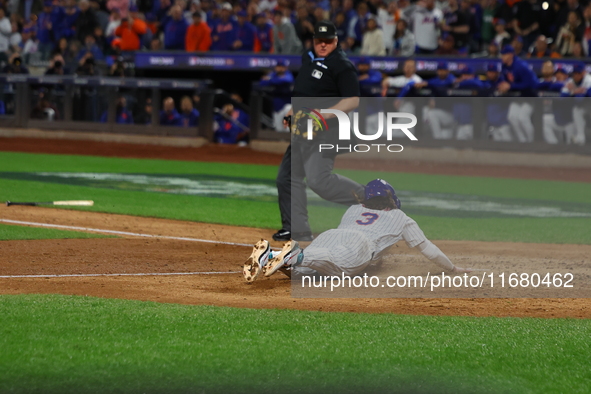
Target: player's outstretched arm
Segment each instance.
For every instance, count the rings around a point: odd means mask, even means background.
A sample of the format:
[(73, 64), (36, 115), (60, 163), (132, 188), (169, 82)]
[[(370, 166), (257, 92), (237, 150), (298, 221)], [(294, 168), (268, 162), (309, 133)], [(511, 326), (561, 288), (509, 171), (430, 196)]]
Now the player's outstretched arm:
[(435, 245), (429, 240), (426, 240), (418, 245), (417, 246), (418, 250), (427, 258), (434, 263), (447, 270), (452, 272), (459, 273), (471, 272), (470, 269), (463, 268), (455, 266), (445, 254)]

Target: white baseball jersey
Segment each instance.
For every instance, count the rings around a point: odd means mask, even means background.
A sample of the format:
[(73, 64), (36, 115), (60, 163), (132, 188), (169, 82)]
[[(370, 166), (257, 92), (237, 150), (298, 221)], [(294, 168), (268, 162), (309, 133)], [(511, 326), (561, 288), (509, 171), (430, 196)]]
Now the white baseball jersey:
[(423, 7), (417, 7), (411, 18), (411, 22), (416, 41), (416, 45), (422, 49), (433, 50), (437, 49), (438, 45), (438, 25), (443, 19), (443, 13), (440, 9), (436, 8), (429, 10)]
[(580, 84), (578, 85), (574, 82), (573, 78), (569, 78), (565, 83), (565, 85), (563, 89), (562, 88), (562, 93), (570, 94), (570, 92), (567, 86), (567, 85), (571, 83), (577, 87), (575, 88), (579, 88), (582, 87), (586, 89), (590, 89), (591, 87), (591, 75), (587, 74), (585, 74)]
[(399, 87), (397, 88), (405, 87), (408, 83), (412, 81), (415, 82), (421, 82), (423, 81), (421, 77), (416, 74), (413, 74), (410, 78), (403, 75), (398, 76), (394, 77), (388, 77), (387, 82), (389, 86), (394, 87)]
[(387, 248), (404, 239), (409, 247), (414, 247), (427, 240), (424, 234), (415, 221), (400, 210), (374, 210), (366, 208), (361, 205), (354, 205), (349, 208), (344, 215), (338, 228), (327, 231), (321, 234), (305, 249), (303, 263), (295, 269), (306, 268), (315, 270), (323, 274), (338, 275), (343, 272), (348, 275), (355, 275), (365, 268), (378, 254)]

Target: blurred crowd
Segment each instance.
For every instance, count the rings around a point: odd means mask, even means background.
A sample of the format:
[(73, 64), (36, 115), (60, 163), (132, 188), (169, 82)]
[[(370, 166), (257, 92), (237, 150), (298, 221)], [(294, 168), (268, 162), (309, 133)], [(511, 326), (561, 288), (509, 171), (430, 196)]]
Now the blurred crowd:
[[(242, 97), (236, 93), (232, 93), (220, 106), (215, 108), (213, 127), (215, 141), (219, 143), (232, 144), (248, 143), (248, 135), (250, 118), (247, 112), (241, 107)], [(198, 90), (193, 96), (183, 95), (178, 102), (172, 97), (167, 97), (162, 100), (161, 112), (157, 114), (158, 124), (162, 126), (193, 128), (199, 127), (200, 113), (198, 109), (200, 99)], [(133, 96), (122, 95), (117, 100), (114, 122), (118, 124), (127, 124), (148, 125), (153, 123), (153, 110), (152, 99), (148, 97), (143, 100), (143, 105), (139, 103), (129, 106), (128, 101), (135, 101)], [(100, 118), (100, 122), (106, 123), (108, 119), (108, 112), (104, 111)], [(45, 115), (40, 119), (46, 119)]]
[[(580, 61), (575, 63), (569, 72), (549, 59), (544, 62), (539, 77), (532, 71), (526, 62), (518, 57), (515, 48), (506, 44), (500, 51), (501, 62), (493, 61), (488, 63), (485, 72), (479, 73), (469, 66), (465, 66), (454, 74), (449, 70), (448, 63), (443, 61), (438, 62), (435, 76), (418, 75), (415, 60), (409, 59), (404, 62), (401, 75), (391, 76), (371, 68), (371, 61), (363, 56), (356, 64), (361, 93), (362, 97), (396, 97), (393, 102), (396, 111), (416, 114), (420, 112), (423, 120), (435, 139), (455, 139), (464, 140), (479, 138), (480, 130), (474, 130), (476, 106), (480, 105), (484, 111), (479, 119), (486, 128), (486, 138), (496, 141), (534, 142), (535, 136), (534, 117), (541, 117), (541, 111), (535, 112), (536, 103), (542, 102), (533, 98), (543, 97), (543, 111), (542, 132), (544, 142), (551, 144), (563, 143), (586, 144), (591, 123), (591, 112), (580, 98), (591, 97), (591, 76), (587, 72), (585, 63)], [(291, 107), (290, 90), (293, 85), (293, 76), (281, 61), (273, 71), (261, 80), (260, 85), (272, 97), (275, 131), (289, 132), (282, 124), (282, 120)], [(393, 110), (380, 100), (369, 100), (366, 109), (369, 114), (365, 130), (380, 130), (378, 112)], [(419, 109), (412, 97), (431, 97), (429, 105)], [(496, 99), (485, 102), (475, 102), (474, 97), (490, 97)], [(466, 96), (466, 91), (470, 91), (469, 98), (459, 96)]]
[(503, 45), (511, 43), (520, 57), (588, 57), (591, 40), (591, 5), (576, 0), (420, 0), (413, 2), (406, 0), (236, 0), (232, 2), (208, 0), (0, 0), (0, 61), (8, 66), (7, 72), (15, 72), (11, 67), (15, 62), (27, 64), (32, 60), (51, 61), (55, 72), (89, 72), (95, 61), (107, 61), (112, 74), (125, 75), (126, 71), (117, 60), (122, 52), (143, 50), (238, 51), (284, 54), (296, 54), (311, 47), (314, 22), (329, 18), (336, 24), (340, 46), (349, 53), (373, 56), (409, 56), (415, 53), (459, 56), (475, 54), (497, 56)]

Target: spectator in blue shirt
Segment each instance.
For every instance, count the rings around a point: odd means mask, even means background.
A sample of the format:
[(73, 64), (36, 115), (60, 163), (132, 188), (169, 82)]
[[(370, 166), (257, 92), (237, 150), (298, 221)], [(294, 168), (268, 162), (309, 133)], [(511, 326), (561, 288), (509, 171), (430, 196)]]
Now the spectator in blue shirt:
[(283, 124), (283, 119), (291, 108), (291, 96), (294, 80), (293, 74), (288, 70), (285, 61), (279, 60), (276, 65), (274, 71), (270, 74), (264, 77), (260, 82), (260, 86), (266, 86), (272, 88), (273, 90), (271, 94), (273, 98), (273, 117), (275, 129), (277, 131), (289, 131)]
[[(119, 97), (117, 101), (116, 108), (116, 124), (133, 124), (134, 122), (132, 113), (126, 108), (126, 101), (125, 97)], [(104, 111), (99, 122), (106, 123), (108, 118), (108, 111)]]
[[(521, 92), (521, 97), (537, 97), (537, 89), (538, 81), (536, 76), (527, 63), (516, 57), (516, 50), (510, 45), (505, 45), (501, 51), (501, 56), (503, 65), (502, 70), (504, 81), (498, 85), (499, 92), (503, 94), (512, 91), (516, 91)], [(509, 121), (515, 131), (520, 142), (529, 142), (533, 141), (534, 133), (534, 127), (531, 118), (533, 111), (533, 106), (528, 102), (516, 100), (512, 102), (509, 108)]]
[(183, 120), (181, 116), (178, 112), (175, 107), (174, 99), (172, 97), (168, 97), (163, 100), (163, 109), (160, 113), (160, 125), (171, 126), (183, 126)]
[(347, 42), (346, 41), (348, 30), (348, 26), (345, 13), (341, 11), (334, 15), (334, 22), (339, 43), (343, 50), (348, 50)]
[[(508, 110), (509, 104), (506, 99), (494, 99), (487, 101), (486, 112), (486, 117), (489, 128), (488, 131), (490, 138), (494, 141), (512, 141), (512, 132), (508, 120)], [(487, 65), (486, 80), (484, 83), (488, 92), (488, 97), (496, 97), (498, 85), (505, 81), (501, 72), (501, 66), (497, 63), (490, 63)]]
[(381, 89), (382, 75), (379, 71), (371, 69), (371, 66), (369, 58), (363, 57), (357, 62), (357, 70), (359, 83), (360, 85), (361, 95), (367, 97), (377, 97), (381, 96)]
[(64, 15), (59, 29), (61, 37), (65, 37), (68, 40), (76, 36), (76, 22), (78, 18), (80, 12), (76, 4), (76, 0), (67, 0), (66, 5), (64, 9)]
[(223, 3), (221, 11), (221, 18), (218, 20), (213, 22), (211, 26), (212, 30), (212, 44), (210, 49), (213, 51), (229, 51), (234, 49), (234, 45), (237, 40), (238, 34), (238, 27), (237, 22), (232, 19), (232, 6), (228, 3)]
[(50, 17), (53, 33), (54, 42), (57, 42), (63, 35), (63, 21), (66, 15), (63, 7), (54, 5), (52, 8)]
[(55, 44), (54, 39), (52, 28), (52, 1), (46, 0), (44, 4), (43, 12), (40, 13), (37, 22), (37, 37), (39, 41), (39, 45), (38, 47), (41, 54), (41, 59), (46, 60), (49, 58), (50, 54), (54, 48)]
[(273, 25), (269, 24), (267, 16), (263, 13), (259, 13), (256, 18), (256, 29), (257, 43), (255, 46), (255, 52), (270, 52), (273, 47)]
[(225, 104), (219, 114), (216, 113), (214, 127), (215, 133), (214, 137), (216, 142), (223, 144), (237, 144), (246, 143), (248, 140), (248, 132), (237, 118), (238, 114), (234, 109), (233, 104)]
[(238, 19), (237, 32), (237, 39), (233, 45), (234, 49), (238, 51), (245, 51), (252, 52), (254, 48), (256, 36), (256, 29), (254, 25), (248, 21), (248, 16), (246, 11), (239, 11), (237, 14)]
[(176, 5), (171, 8), (171, 18), (166, 25), (164, 29), (164, 48), (170, 50), (185, 50), (185, 39), (188, 26), (186, 21), (183, 16), (181, 6)]
[(188, 96), (183, 96), (181, 100), (181, 107), (182, 127), (197, 127), (199, 120), (199, 111), (193, 107), (193, 103), (192, 99)]
[(104, 60), (105, 58), (104, 54), (101, 50), (96, 43), (96, 38), (92, 35), (87, 35), (85, 39), (85, 44), (80, 50), (77, 56), (77, 60), (82, 59), (87, 53), (91, 53), (95, 60)]
[(357, 6), (357, 14), (353, 17), (349, 23), (348, 34), (348, 46), (353, 50), (360, 47), (362, 42), (363, 34), (365, 32), (367, 23), (367, 19), (369, 15), (367, 3), (361, 2)]
[[(239, 123), (245, 127), (248, 127), (250, 123), (250, 118), (249, 114), (238, 106), (234, 106), (232, 114), (233, 119), (237, 120)], [(232, 100), (238, 103), (243, 103), (242, 97), (238, 93), (234, 92), (230, 95)]]
[(159, 21), (162, 27), (166, 26), (170, 19), (171, 18), (169, 12), (172, 6), (171, 0), (155, 0), (153, 4), (153, 8), (152, 13), (156, 16), (156, 20)]

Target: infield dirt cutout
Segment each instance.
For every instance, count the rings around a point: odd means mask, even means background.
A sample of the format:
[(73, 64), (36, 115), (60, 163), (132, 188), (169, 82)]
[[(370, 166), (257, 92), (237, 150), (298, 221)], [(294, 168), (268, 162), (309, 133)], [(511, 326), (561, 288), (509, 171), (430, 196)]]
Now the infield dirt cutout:
[[(313, 299), (291, 297), (290, 279), (279, 273), (270, 278), (263, 278), (250, 285), (245, 282), (239, 270), (250, 253), (250, 247), (126, 236), (124, 238), (0, 241), (0, 275), (107, 274), (137, 273), (220, 272), (237, 271), (231, 274), (167, 276), (119, 276), (97, 277), (21, 278), (0, 278), (0, 294), (49, 293), (143, 300), (162, 302), (256, 308), (285, 308), (306, 310), (439, 315), (591, 318), (591, 299), (574, 298), (562, 299), (498, 299), (384, 298), (378, 299), (348, 298)], [(252, 244), (261, 238), (270, 238), (271, 230), (248, 228), (90, 212), (34, 207), (11, 207), (1, 206), (0, 218), (24, 221), (169, 236), (185, 237)], [(459, 265), (492, 266), (497, 262), (511, 262), (516, 268), (525, 263), (555, 260), (567, 267), (570, 262), (590, 261), (591, 246), (459, 241), (436, 241), (437, 245)], [(403, 275), (407, 266), (423, 259), (418, 253), (400, 243), (386, 260), (381, 268)], [(282, 245), (274, 242), (275, 248)]]

